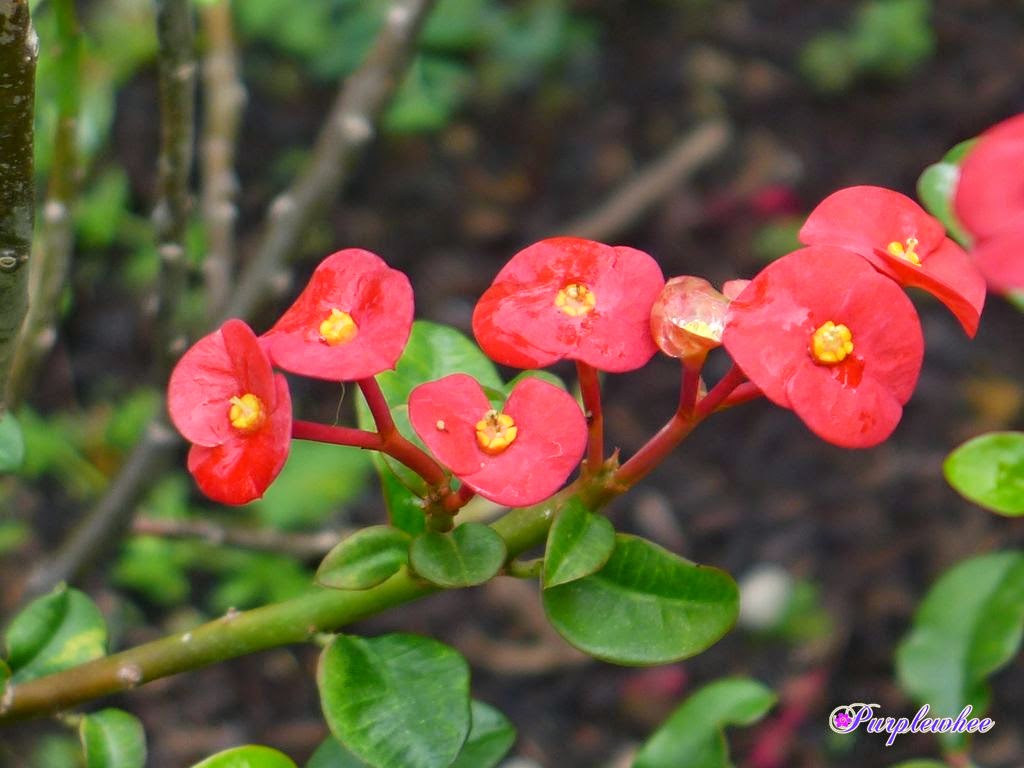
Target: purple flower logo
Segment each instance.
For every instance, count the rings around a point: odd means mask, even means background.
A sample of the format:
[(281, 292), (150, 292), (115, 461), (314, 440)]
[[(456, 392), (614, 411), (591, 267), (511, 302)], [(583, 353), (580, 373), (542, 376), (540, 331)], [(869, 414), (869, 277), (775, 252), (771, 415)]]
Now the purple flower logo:
[(834, 716), (833, 721), (836, 728), (840, 730), (846, 730), (851, 724), (852, 720), (850, 716), (844, 712), (839, 712)]

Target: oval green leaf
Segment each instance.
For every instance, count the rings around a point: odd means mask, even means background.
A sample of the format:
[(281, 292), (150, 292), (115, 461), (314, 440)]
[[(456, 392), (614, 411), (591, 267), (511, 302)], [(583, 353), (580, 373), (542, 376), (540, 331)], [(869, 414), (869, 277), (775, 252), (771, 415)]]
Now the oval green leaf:
[(498, 764), (515, 742), (516, 732), (510, 721), (498, 710), (482, 702), (473, 700), (471, 707), (471, 717), (472, 721), (470, 733), (458, 757), (450, 768), (492, 768)]
[(436, 585), (444, 587), (464, 587), (485, 583), (499, 572), (507, 557), (506, 547), (503, 539), (489, 526), (479, 523), (470, 522), (459, 526), (447, 534), (429, 531), (416, 538), (410, 548), (410, 564), (416, 574)]
[[(975, 557), (960, 563), (940, 577), (919, 606), (911, 630), (901, 643), (896, 653), (896, 668), (901, 685), (919, 703), (929, 703), (933, 717), (955, 717), (967, 704), (973, 707), (975, 716), (980, 717), (989, 701), (988, 677), (1013, 659), (1019, 650), (1024, 630), (1024, 553), (1003, 552)], [(949, 744), (963, 744), (964, 736), (960, 734), (944, 737)]]
[(333, 736), (329, 736), (320, 745), (306, 764), (305, 768), (367, 768), (367, 764), (352, 754)]
[(469, 670), (465, 660), (454, 650), (434, 640), (407, 634), (392, 634), (370, 639), (338, 635), (321, 654), (318, 677), (322, 708), (331, 731), (347, 749), (375, 768), (448, 768), (457, 756), (470, 730)]
[(24, 441), (20, 426), (15, 416), (8, 412), (0, 416), (0, 472), (12, 472), (20, 467), (24, 459)]
[(332, 549), (320, 564), (316, 576), (317, 582), (326, 587), (347, 590), (364, 590), (380, 584), (396, 573), (407, 563), (410, 538), (404, 531), (388, 526), (371, 526), (348, 536)]
[(147, 754), (145, 735), (142, 724), (135, 716), (118, 709), (108, 708), (82, 717), (79, 728), (79, 734), (86, 760), (87, 768), (144, 768)]
[(297, 768), (295, 763), (288, 757), (282, 753), (269, 747), (254, 745), (247, 745), (226, 750), (216, 754), (196, 764), (191, 768)]
[(33, 601), (11, 621), (5, 636), (8, 653), (7, 662), (12, 672), (12, 682), (19, 683), (78, 665), (106, 655), (107, 631), (102, 614), (90, 599), (82, 592), (62, 585), (49, 594)]
[(944, 473), (949, 484), (967, 499), (985, 508), (1006, 516), (1024, 516), (1024, 432), (993, 432), (971, 439), (954, 450), (944, 462)]
[(705, 686), (688, 698), (648, 740), (638, 753), (632, 768), (732, 768), (723, 731), (727, 725), (749, 725), (761, 719), (776, 702), (776, 694), (757, 681), (737, 678), (717, 681)]
[(592, 656), (615, 663), (635, 665), (656, 665), (690, 657), (704, 650), (723, 636), (734, 624), (738, 614), (739, 598), (737, 585), (728, 574), (718, 569), (691, 563), (648, 541), (634, 536), (617, 534), (615, 548), (607, 564), (591, 576), (542, 591), (543, 602), (549, 621), (568, 642)]
[(614, 527), (607, 518), (591, 512), (574, 496), (560, 511), (549, 532), (546, 545), (543, 572), (545, 589), (583, 578), (596, 572), (606, 564), (611, 556), (616, 544)]

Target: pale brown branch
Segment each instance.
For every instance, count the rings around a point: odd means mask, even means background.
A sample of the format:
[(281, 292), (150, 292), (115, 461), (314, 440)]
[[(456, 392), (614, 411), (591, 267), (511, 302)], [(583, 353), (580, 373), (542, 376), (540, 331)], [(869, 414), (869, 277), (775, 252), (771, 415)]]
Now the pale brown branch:
[(184, 519), (156, 518), (141, 516), (134, 519), (131, 533), (178, 539), (199, 539), (214, 545), (224, 545), (291, 556), (305, 560), (313, 560), (323, 557), (336, 544), (351, 532), (344, 530), (319, 532), (311, 534), (293, 533), (267, 528), (252, 528), (220, 524), (201, 519)]

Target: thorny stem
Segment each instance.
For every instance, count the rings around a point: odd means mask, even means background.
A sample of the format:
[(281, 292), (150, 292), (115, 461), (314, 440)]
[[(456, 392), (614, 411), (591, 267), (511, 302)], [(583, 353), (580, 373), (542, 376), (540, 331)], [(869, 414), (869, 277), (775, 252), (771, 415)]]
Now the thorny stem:
[(599, 374), (595, 368), (581, 361), (576, 363), (580, 388), (588, 425), (588, 439), (586, 461), (584, 472), (589, 475), (595, 474), (599, 469), (604, 459), (603, 417)]
[(59, 48), (56, 53), (56, 67), (58, 120), (55, 128), (53, 160), (43, 213), (44, 225), (29, 272), (28, 283), (29, 305), (14, 356), (7, 390), (9, 407), (16, 408), (24, 396), (41, 361), (52, 348), (57, 338), (56, 319), (74, 245), (73, 203), (77, 194), (79, 167), (77, 136), (79, 97), (81, 36), (73, 0), (56, 0), (53, 7)]
[(0, 3), (0, 157), (3, 161), (0, 177), (0, 417), (4, 411), (11, 363), (27, 308), (28, 263), (31, 251), (34, 216), (33, 135), (35, 69), (38, 52), (38, 40), (32, 27), (28, 0), (8, 0)]
[(165, 374), (171, 363), (184, 349), (186, 340), (179, 322), (179, 311), (188, 275), (185, 244), (190, 204), (189, 181), (193, 157), (195, 84), (194, 37), (191, 1), (187, 0), (159, 0), (157, 4), (158, 78), (160, 101), (161, 134), (158, 164), (158, 199), (152, 214), (161, 266), (158, 288), (156, 324), (158, 370)]

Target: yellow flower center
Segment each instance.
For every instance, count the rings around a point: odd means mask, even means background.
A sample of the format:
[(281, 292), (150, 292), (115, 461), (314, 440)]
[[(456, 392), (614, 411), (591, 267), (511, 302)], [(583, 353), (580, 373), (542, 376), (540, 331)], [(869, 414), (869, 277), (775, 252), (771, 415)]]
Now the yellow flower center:
[(492, 409), (486, 412), (483, 417), (475, 426), (478, 445), (485, 452), (492, 455), (499, 454), (511, 445), (516, 438), (518, 430), (513, 419), (508, 415)]
[(684, 330), (692, 334), (717, 342), (721, 342), (722, 332), (721, 324), (711, 324), (703, 320), (696, 319), (685, 323), (680, 327)]
[(333, 307), (329, 316), (319, 325), (319, 332), (321, 340), (331, 346), (345, 344), (351, 341), (358, 333), (358, 327), (351, 315)]
[(571, 317), (583, 316), (593, 311), (596, 306), (596, 295), (583, 283), (571, 283), (559, 290), (554, 303), (562, 312)]
[(916, 266), (921, 266), (921, 260), (915, 250), (919, 242), (917, 238), (912, 237), (907, 239), (904, 244), (898, 241), (890, 242), (887, 247), (887, 251), (892, 255), (903, 259)]
[(812, 335), (809, 352), (816, 363), (824, 365), (832, 365), (842, 362), (854, 349), (851, 330), (845, 325), (827, 321), (818, 328)]
[(229, 421), (239, 431), (247, 433), (257, 430), (266, 421), (266, 410), (262, 401), (255, 395), (251, 393), (246, 393), (239, 397), (235, 396), (230, 399)]

